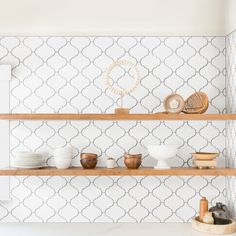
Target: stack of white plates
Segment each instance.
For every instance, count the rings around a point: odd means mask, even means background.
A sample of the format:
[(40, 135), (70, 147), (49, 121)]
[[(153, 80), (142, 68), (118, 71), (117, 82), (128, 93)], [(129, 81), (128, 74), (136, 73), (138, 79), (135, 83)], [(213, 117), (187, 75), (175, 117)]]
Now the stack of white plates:
[(12, 167), (19, 168), (25, 168), (29, 169), (36, 168), (40, 168), (45, 167), (45, 162), (42, 156), (42, 155), (39, 154), (34, 152), (18, 152), (17, 151), (16, 156), (13, 160)]

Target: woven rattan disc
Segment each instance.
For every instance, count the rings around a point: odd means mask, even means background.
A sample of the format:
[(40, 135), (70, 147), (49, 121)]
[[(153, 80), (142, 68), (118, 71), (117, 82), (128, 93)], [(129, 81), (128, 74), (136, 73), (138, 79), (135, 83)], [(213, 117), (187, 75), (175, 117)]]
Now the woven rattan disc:
[(193, 94), (185, 101), (185, 103), (184, 107), (183, 112), (187, 114), (200, 114), (206, 112), (206, 111), (208, 108), (208, 103), (209, 105), (208, 98), (207, 94), (206, 94), (202, 92), (197, 92)]
[(183, 110), (184, 106), (185, 102), (184, 104), (184, 99), (179, 95), (175, 93), (169, 95), (165, 98), (164, 103), (164, 108), (167, 113), (179, 113)]

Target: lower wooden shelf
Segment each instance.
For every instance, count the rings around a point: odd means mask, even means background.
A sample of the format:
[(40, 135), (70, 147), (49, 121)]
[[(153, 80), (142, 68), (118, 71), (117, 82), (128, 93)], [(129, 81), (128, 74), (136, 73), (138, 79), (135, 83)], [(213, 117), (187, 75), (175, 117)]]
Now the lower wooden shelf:
[(236, 176), (236, 168), (224, 168), (206, 169), (186, 168), (188, 167), (182, 168), (174, 168), (168, 169), (158, 170), (151, 168), (142, 168), (131, 170), (132, 169), (120, 168), (111, 169), (103, 168), (87, 169), (83, 169), (79, 167), (74, 167), (67, 169), (59, 169), (48, 167), (49, 168), (35, 169), (0, 169), (0, 176)]
[(92, 114), (94, 113), (86, 114), (71, 114), (67, 113), (67, 114), (44, 113), (38, 114), (40, 113), (29, 114), (31, 113), (25, 114), (16, 113), (8, 114), (0, 113), (0, 119), (17, 120), (236, 120), (236, 114), (179, 114), (168, 114), (164, 113), (146, 114), (113, 114)]

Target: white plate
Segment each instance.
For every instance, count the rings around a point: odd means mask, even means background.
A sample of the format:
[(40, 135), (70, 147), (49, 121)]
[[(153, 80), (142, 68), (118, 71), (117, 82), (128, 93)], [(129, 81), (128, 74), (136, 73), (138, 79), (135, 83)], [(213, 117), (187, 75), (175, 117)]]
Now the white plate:
[(42, 160), (37, 161), (29, 160), (28, 161), (22, 160), (12, 160), (13, 163), (19, 164), (23, 164), (26, 165), (24, 164), (29, 165), (27, 164), (31, 165), (29, 164), (34, 164), (38, 165), (46, 162)]
[(16, 156), (15, 159), (21, 159), (28, 160), (35, 159), (36, 160), (44, 158), (41, 156)]
[(37, 169), (47, 167), (46, 165), (31, 166), (27, 166), (19, 165), (21, 166), (17, 165), (13, 165), (10, 167), (14, 168), (25, 169)]
[(19, 152), (15, 154), (16, 158), (19, 159), (35, 159), (33, 158), (37, 159), (42, 158), (42, 155), (37, 153), (29, 152)]
[(16, 155), (42, 155), (40, 153), (34, 152), (23, 151), (19, 152), (16, 152)]
[(12, 163), (12, 166), (23, 166), (26, 167), (24, 166), (32, 167), (43, 166), (46, 164), (42, 163), (32, 165), (26, 164)]
[(44, 162), (31, 163), (17, 162), (12, 162), (12, 165), (17, 166), (22, 166), (26, 167), (24, 166), (32, 167), (43, 166), (47, 164)]

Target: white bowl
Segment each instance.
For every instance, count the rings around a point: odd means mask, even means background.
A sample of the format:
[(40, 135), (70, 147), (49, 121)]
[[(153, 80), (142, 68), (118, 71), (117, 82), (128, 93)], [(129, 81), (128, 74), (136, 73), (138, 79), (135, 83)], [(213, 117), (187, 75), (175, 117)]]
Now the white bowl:
[(61, 169), (66, 169), (70, 167), (71, 163), (72, 160), (70, 159), (60, 159), (54, 158), (54, 160), (56, 168)]
[(147, 145), (148, 153), (149, 151), (150, 156), (158, 161), (157, 165), (153, 168), (158, 169), (168, 169), (171, 167), (167, 164), (166, 160), (172, 158), (176, 156), (177, 152), (177, 145)]
[(73, 148), (70, 146), (66, 146), (68, 147), (64, 147), (55, 149), (53, 153), (55, 154), (53, 155), (56, 155), (63, 154), (61, 155), (66, 154), (71, 154), (72, 156), (73, 152)]
[(71, 146), (66, 146), (68, 147), (59, 148), (54, 150), (53, 155), (54, 153), (54, 158), (59, 159), (72, 159), (73, 155), (73, 150)]
[(54, 155), (54, 159), (61, 159), (59, 160), (64, 159), (72, 159), (73, 157), (73, 156), (69, 154), (63, 155), (59, 154), (61, 155)]

